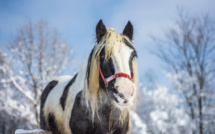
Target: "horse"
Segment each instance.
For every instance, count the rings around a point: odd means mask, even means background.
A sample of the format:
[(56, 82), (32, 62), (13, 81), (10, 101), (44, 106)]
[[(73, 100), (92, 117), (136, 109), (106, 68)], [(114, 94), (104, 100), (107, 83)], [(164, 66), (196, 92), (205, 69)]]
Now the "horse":
[(70, 76), (62, 76), (50, 82), (45, 88), (41, 96), (40, 115), (40, 125), (42, 129), (50, 131), (54, 134), (123, 134), (130, 133), (131, 127), (131, 119), (130, 115), (131, 111), (135, 109), (136, 104), (138, 79), (136, 61), (137, 53), (132, 43), (133, 33), (133, 26), (129, 20), (124, 29), (122, 34), (117, 33), (113, 28), (107, 30), (101, 19), (96, 27), (96, 43), (89, 56), (87, 65), (80, 70), (74, 77)]

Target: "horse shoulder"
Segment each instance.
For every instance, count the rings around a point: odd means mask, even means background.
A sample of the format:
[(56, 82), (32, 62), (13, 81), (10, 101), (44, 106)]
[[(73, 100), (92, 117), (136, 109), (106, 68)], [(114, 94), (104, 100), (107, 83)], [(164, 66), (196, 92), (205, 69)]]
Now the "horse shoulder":
[(58, 83), (49, 91), (49, 92), (45, 101), (46, 102), (41, 102), (41, 104), (44, 103), (44, 108), (41, 109), (42, 113), (44, 117), (45, 123), (46, 121), (46, 126), (49, 126), (49, 127), (44, 127), (50, 129), (50, 124), (51, 123), (49, 117), (53, 117), (52, 120), (54, 119), (54, 122), (57, 124), (53, 127), (56, 127), (57, 126), (60, 131), (64, 133), (71, 133), (71, 131), (69, 125), (69, 121), (75, 98), (75, 97), (79, 91), (80, 92), (84, 87), (84, 82), (85, 74), (83, 77), (84, 72), (82, 71), (81, 71), (74, 76), (75, 77), (69, 76), (63, 76), (59, 77), (55, 80), (54, 81)]

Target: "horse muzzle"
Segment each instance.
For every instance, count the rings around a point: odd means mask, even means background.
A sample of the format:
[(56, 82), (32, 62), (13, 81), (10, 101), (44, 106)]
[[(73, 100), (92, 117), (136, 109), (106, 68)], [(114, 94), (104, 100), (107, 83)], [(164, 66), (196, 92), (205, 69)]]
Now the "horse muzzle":
[(123, 106), (128, 107), (126, 106), (131, 106), (133, 103), (134, 98), (136, 95), (136, 87), (134, 83), (127, 79), (123, 78), (119, 78), (116, 80), (115, 87), (115, 88), (117, 92), (112, 94), (114, 95), (113, 96), (117, 106), (121, 107)]

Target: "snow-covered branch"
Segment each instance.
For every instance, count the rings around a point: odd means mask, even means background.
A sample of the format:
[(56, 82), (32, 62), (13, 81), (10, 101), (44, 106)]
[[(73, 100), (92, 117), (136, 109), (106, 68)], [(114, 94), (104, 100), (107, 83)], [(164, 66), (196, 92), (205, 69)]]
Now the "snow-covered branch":
[(12, 88), (18, 91), (30, 102), (28, 102), (32, 107), (33, 111), (31, 112), (35, 114), (36, 121), (39, 122), (39, 107), (40, 97), (42, 92), (45, 87), (46, 83), (57, 76), (62, 70), (66, 68), (66, 65), (70, 62), (72, 49), (63, 42), (59, 35), (57, 31), (49, 28), (47, 22), (41, 21), (36, 24), (30, 22), (17, 29), (16, 35), (11, 38), (11, 41), (8, 47), (7, 54), (4, 58), (6, 58), (4, 64), (0, 65), (6, 76), (5, 81), (10, 82)]

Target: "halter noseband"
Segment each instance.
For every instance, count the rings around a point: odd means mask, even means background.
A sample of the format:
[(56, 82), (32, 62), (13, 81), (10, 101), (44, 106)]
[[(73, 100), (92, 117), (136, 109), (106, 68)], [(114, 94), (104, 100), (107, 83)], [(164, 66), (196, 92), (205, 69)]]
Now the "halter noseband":
[(104, 83), (105, 83), (105, 87), (108, 94), (108, 83), (113, 80), (119, 77), (123, 77), (128, 79), (133, 82), (133, 75), (132, 78), (127, 74), (125, 73), (116, 73), (107, 78), (105, 78), (101, 70), (100, 64), (99, 66), (99, 72), (102, 78)]

